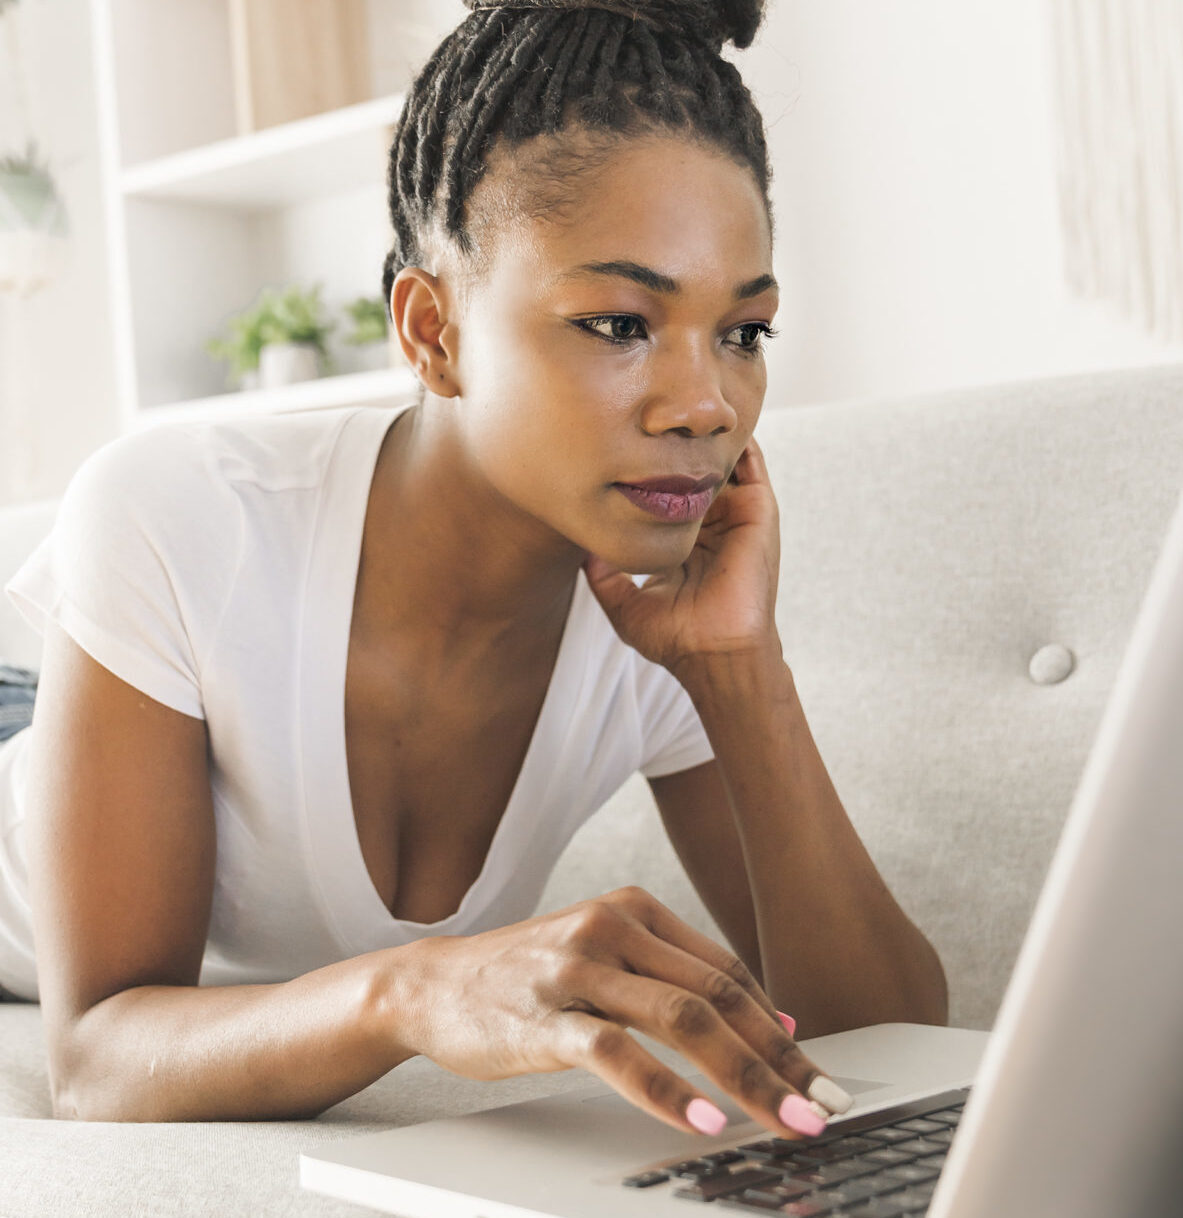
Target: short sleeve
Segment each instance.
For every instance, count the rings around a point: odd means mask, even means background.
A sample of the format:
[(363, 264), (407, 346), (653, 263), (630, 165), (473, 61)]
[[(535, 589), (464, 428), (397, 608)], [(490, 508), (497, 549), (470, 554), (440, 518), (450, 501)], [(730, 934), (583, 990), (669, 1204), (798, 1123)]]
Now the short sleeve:
[(97, 663), (153, 699), (191, 717), (204, 718), (198, 657), (203, 654), (203, 635), (220, 614), (216, 600), (225, 581), (219, 578), (216, 538), (223, 549), (233, 534), (232, 522), (219, 519), (219, 505), (193, 435), (168, 425), (118, 439), (95, 452), (78, 470), (64, 494), (53, 530), (6, 585), (7, 595), (30, 625), (43, 635), (48, 621), (57, 622)]
[(679, 682), (664, 668), (642, 660), (637, 680), (637, 704), (643, 738), (642, 760), (638, 770), (649, 780), (698, 766), (713, 759), (714, 752), (700, 718), (689, 696)]

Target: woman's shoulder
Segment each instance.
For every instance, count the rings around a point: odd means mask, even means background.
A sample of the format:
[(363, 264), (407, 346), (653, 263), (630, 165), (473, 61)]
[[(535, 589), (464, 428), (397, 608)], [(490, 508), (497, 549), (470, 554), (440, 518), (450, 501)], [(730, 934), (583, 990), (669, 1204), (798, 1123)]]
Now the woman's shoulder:
[(213, 421), (190, 429), (190, 438), (202, 451), (219, 478), (233, 482), (246, 482), (268, 491), (297, 490), (320, 486), (328, 475), (334, 453), (344, 437), (378, 427), (384, 429), (391, 413), (371, 408), (354, 407), (270, 415), (258, 415), (241, 419)]
[(75, 545), (91, 544), (96, 537), (113, 537), (154, 530), (185, 505), (210, 507), (201, 484), (204, 471), (200, 450), (180, 427), (161, 425), (119, 436), (92, 452), (75, 472), (64, 492), (53, 530), (58, 539), (72, 539)]
[(118, 516), (126, 522), (154, 523), (157, 528), (171, 520), (187, 524), (203, 521), (207, 527), (216, 527), (221, 514), (239, 515), (243, 498), (255, 490), (266, 493), (317, 488), (324, 483), (341, 436), (370, 422), (363, 412), (355, 409), (160, 424), (120, 436), (94, 451), (77, 470), (63, 497), (62, 513), (96, 520)]
[(89, 456), (74, 478), (78, 483), (106, 477), (136, 489), (176, 486), (176, 478), (258, 482), (270, 489), (311, 485), (323, 476), (324, 467), (341, 433), (357, 420), (358, 410), (332, 410), (158, 424), (114, 438)]

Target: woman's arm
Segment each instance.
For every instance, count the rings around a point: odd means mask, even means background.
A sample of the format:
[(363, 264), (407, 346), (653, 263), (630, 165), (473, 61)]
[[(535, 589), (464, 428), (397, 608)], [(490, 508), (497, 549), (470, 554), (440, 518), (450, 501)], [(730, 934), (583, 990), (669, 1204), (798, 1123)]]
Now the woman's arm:
[(30, 884), (41, 1002), (44, 1014), (55, 1112), (61, 1116), (106, 1120), (261, 1119), (317, 1113), (358, 1090), (410, 1055), (377, 1019), (378, 996), (390, 1003), (389, 978), (398, 974), (386, 952), (350, 960), (282, 984), (197, 988), (212, 900), (216, 843), (203, 722), (156, 703), (97, 664), (57, 626), (49, 627), (31, 741), (28, 820)]
[(947, 995), (943, 970), (934, 949), (896, 903), (848, 819), (813, 740), (789, 670), (778, 656), (760, 663), (727, 661), (682, 674), (716, 751), (715, 762), (652, 782), (670, 838), (708, 906), (745, 961), (744, 943), (757, 939), (759, 973), (773, 1002), (797, 1018), (800, 1038), (881, 1022), (900, 1021), (943, 1023), (947, 1020)]
[[(660, 779), (652, 784), (673, 841), (721, 926), (741, 954), (750, 960), (756, 939), (763, 983), (775, 1002), (797, 1019), (800, 1032), (808, 1036), (886, 1020), (945, 1021), (946, 1001), (943, 971), (934, 950), (896, 904), (850, 824), (815, 745), (781, 649), (774, 617), (780, 557), (777, 506), (759, 447), (751, 441), (706, 516), (692, 552), (682, 567), (653, 576), (639, 589), (628, 576), (592, 556), (586, 566), (589, 582), (621, 637), (649, 659), (668, 668), (690, 694), (716, 753), (715, 765)], [(747, 904), (739, 886), (750, 888)]]
[(742, 845), (717, 761), (713, 760), (697, 767), (648, 780), (668, 837), (690, 881), (735, 953), (763, 986), (763, 970), (755, 913)]
[(57, 628), (50, 628), (35, 715), (30, 763), (29, 855), (34, 927), (55, 1109), (58, 1115), (106, 1120), (258, 1119), (314, 1115), (367, 1085), (418, 1052), (453, 1072), (486, 1079), (582, 1065), (598, 1075), (641, 1108), (678, 1129), (717, 1132), (724, 1115), (694, 1086), (632, 1039), (624, 1029), (636, 1028), (678, 1049), (763, 1124), (776, 1132), (817, 1132), (823, 1122), (805, 1099), (819, 1073), (783, 1029), (763, 992), (739, 960), (687, 927), (645, 893), (628, 889), (559, 912), (477, 935), (433, 938), (340, 962), (281, 984), (198, 987), (211, 909), (216, 844), (203, 723), (149, 699), (102, 668)]

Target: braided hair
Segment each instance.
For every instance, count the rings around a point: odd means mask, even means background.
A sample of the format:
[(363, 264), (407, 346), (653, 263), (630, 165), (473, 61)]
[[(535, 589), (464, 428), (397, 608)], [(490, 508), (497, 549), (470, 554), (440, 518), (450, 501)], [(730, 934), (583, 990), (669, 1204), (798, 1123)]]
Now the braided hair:
[(518, 206), (534, 214), (551, 214), (570, 190), (573, 177), (602, 163), (622, 137), (674, 131), (707, 142), (751, 169), (768, 207), (769, 166), (762, 118), (737, 69), (720, 55), (725, 43), (749, 47), (761, 23), (765, 0), (464, 0), (471, 14), (436, 50), (411, 87), (392, 144), (388, 175), (389, 205), (396, 239), (384, 266), (383, 290), (388, 310), (394, 277), (404, 266), (423, 265), (431, 234), (444, 234), (470, 256), (473, 252), (471, 202), (494, 153), (575, 128), (585, 137), (577, 149), (561, 140), (538, 141), (523, 172), (513, 174)]

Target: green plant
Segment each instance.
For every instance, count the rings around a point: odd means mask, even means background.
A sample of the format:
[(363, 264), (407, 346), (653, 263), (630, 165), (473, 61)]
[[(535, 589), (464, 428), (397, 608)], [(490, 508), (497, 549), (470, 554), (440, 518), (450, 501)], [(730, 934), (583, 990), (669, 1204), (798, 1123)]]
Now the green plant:
[[(35, 181), (49, 190), (53, 190), (53, 179), (48, 164), (40, 154), (35, 141), (30, 140), (24, 153), (7, 155), (0, 158), (0, 174), (25, 177)], [(0, 0), (1, 7), (5, 0)]]
[(345, 304), (345, 310), (353, 322), (353, 330), (343, 340), (351, 345), (364, 345), (385, 340), (388, 332), (388, 324), (385, 304), (382, 296), (361, 296)]
[(319, 284), (308, 289), (292, 286), (284, 290), (265, 288), (250, 308), (228, 319), (225, 334), (210, 339), (205, 346), (206, 351), (217, 359), (227, 362), (231, 376), (237, 379), (258, 368), (260, 350), (270, 343), (297, 343), (314, 346), (327, 371), (332, 365), (325, 342), (336, 324), (325, 319)]

